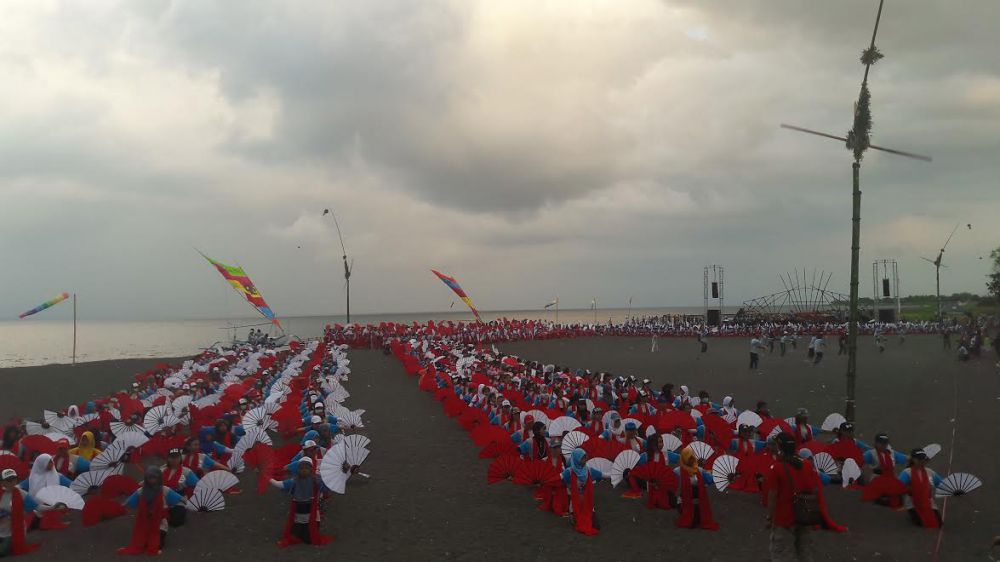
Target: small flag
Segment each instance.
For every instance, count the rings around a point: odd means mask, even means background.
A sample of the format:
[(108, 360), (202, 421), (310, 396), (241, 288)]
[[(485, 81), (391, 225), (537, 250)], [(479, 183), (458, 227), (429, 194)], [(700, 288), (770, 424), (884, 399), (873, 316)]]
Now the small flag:
[(557, 306), (559, 303), (558, 296), (556, 299), (550, 302), (543, 307), (547, 309), (554, 306)]

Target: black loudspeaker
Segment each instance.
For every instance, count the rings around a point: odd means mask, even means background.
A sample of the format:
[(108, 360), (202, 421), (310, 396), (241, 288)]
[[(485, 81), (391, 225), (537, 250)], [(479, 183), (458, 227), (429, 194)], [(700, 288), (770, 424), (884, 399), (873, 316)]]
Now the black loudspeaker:
[(711, 286), (711, 290), (712, 298), (718, 298), (719, 296), (719, 291), (718, 282), (712, 282)]
[(887, 277), (882, 280), (883, 297), (891, 297), (890, 286), (890, 281)]
[(721, 326), (721, 311), (718, 309), (708, 309), (707, 312), (706, 321), (707, 325), (712, 326)]
[(894, 323), (896, 320), (896, 311), (892, 308), (887, 309), (878, 309), (878, 321), (886, 323)]

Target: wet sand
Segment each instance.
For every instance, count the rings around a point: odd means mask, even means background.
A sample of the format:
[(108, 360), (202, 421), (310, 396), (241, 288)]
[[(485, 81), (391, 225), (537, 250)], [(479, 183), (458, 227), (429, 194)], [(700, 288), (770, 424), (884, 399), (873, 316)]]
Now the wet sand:
[[(287, 501), (275, 490), (260, 498), (253, 492), (252, 475), (244, 476), (246, 493), (227, 497), (228, 506), (222, 513), (192, 514), (185, 527), (171, 531), (162, 560), (212, 559), (227, 562), (245, 559), (314, 560), (333, 558), (352, 560), (642, 560), (681, 557), (691, 560), (766, 560), (768, 537), (756, 495), (712, 493), (713, 508), (723, 530), (716, 532), (679, 530), (673, 526), (674, 512), (646, 510), (641, 501), (620, 499), (621, 490), (602, 483), (595, 497), (603, 532), (595, 538), (572, 533), (568, 521), (537, 510), (529, 489), (506, 483), (486, 485), (486, 460), (477, 459), (478, 450), (457, 423), (443, 415), (439, 404), (416, 388), (416, 381), (406, 376), (397, 361), (378, 352), (353, 351), (349, 408), (366, 408), (364, 433), (372, 439), (371, 454), (362, 470), (374, 476), (370, 482), (352, 477), (347, 495), (332, 497), (323, 529), (337, 540), (324, 548), (301, 547), (279, 550), (274, 546), (287, 513)], [(991, 354), (978, 363), (960, 364), (941, 350), (938, 338), (910, 337), (901, 350), (895, 340), (883, 356), (866, 339), (861, 349), (858, 412), (860, 436), (868, 440), (877, 431), (888, 431), (900, 450), (932, 442), (942, 443), (944, 450), (931, 466), (945, 474), (953, 424), (957, 429), (953, 471), (970, 470), (987, 484), (973, 495), (949, 502), (940, 560), (985, 559), (993, 536), (1000, 531), (1000, 515), (992, 488), (1000, 481), (1000, 467), (991, 459), (998, 444), (994, 431), (1000, 386)], [(709, 354), (701, 355), (693, 339), (661, 340), (659, 353), (649, 353), (649, 340), (625, 338), (584, 339), (517, 343), (501, 346), (504, 350), (538, 360), (651, 378), (655, 383), (688, 384), (693, 391), (708, 389), (716, 399), (731, 393), (744, 408), (759, 398), (768, 398), (774, 411), (786, 416), (798, 406), (809, 407), (818, 424), (828, 412), (842, 409), (845, 358), (829, 354), (820, 368), (805, 363), (802, 349), (785, 357), (763, 356), (761, 374), (746, 370), (748, 340), (711, 340)], [(910, 560), (930, 557), (938, 534), (911, 526), (904, 514), (859, 502), (855, 493), (829, 487), (827, 492), (834, 518), (852, 529), (848, 534), (815, 533), (820, 560)], [(128, 539), (131, 516), (86, 529), (77, 524), (65, 531), (29, 534), (44, 547), (24, 560), (107, 559)], [(41, 393), (46, 386), (59, 386), (57, 406), (101, 388), (116, 389), (131, 378), (129, 366), (113, 376), (108, 368), (88, 379), (60, 373), (70, 367), (45, 367), (15, 389)], [(27, 413), (4, 393), (1, 414)], [(50, 403), (40, 397), (30, 396), (31, 413)], [(58, 385), (41, 381), (49, 376), (60, 376)]]

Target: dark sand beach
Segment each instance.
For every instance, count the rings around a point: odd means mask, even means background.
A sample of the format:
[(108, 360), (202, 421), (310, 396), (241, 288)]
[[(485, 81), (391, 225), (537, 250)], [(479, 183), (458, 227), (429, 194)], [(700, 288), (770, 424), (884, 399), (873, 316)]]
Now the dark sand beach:
[[(443, 415), (440, 405), (419, 390), (394, 359), (377, 352), (353, 351), (348, 407), (365, 409), (365, 432), (372, 440), (372, 453), (363, 468), (373, 480), (351, 479), (347, 494), (329, 500), (325, 531), (336, 536), (335, 542), (323, 548), (297, 547), (281, 551), (274, 546), (288, 509), (285, 499), (274, 490), (260, 498), (253, 492), (252, 475), (244, 475), (245, 493), (227, 497), (227, 509), (220, 513), (191, 515), (185, 527), (171, 531), (162, 560), (280, 560), (647, 560), (680, 557), (689, 560), (767, 560), (768, 536), (756, 495), (712, 493), (713, 508), (723, 529), (717, 533), (674, 529), (674, 512), (646, 510), (641, 501), (620, 499), (621, 490), (602, 483), (595, 499), (603, 531), (594, 539), (571, 532), (568, 521), (537, 511), (529, 490), (506, 483), (486, 485), (487, 461), (476, 458), (478, 450), (457, 423)], [(899, 450), (938, 441), (945, 448), (930, 466), (946, 474), (953, 427), (956, 431), (953, 471), (970, 471), (984, 479), (985, 487), (971, 496), (949, 502), (940, 560), (985, 560), (993, 535), (1000, 533), (1000, 513), (993, 488), (1000, 482), (1000, 465), (992, 459), (999, 442), (994, 429), (1000, 402), (1000, 384), (992, 355), (964, 365), (942, 350), (937, 337), (909, 337), (901, 350), (895, 339), (881, 356), (867, 337), (861, 342), (858, 414), (860, 437), (869, 441), (876, 431), (888, 431)], [(760, 398), (768, 399), (774, 412), (789, 416), (797, 406), (809, 407), (817, 425), (828, 412), (842, 410), (844, 358), (836, 356), (835, 342), (823, 366), (805, 364), (803, 346), (783, 358), (764, 355), (761, 374), (747, 371), (748, 342), (744, 338), (711, 340), (709, 354), (700, 354), (693, 339), (660, 340), (660, 352), (651, 355), (648, 340), (625, 338), (582, 339), (515, 343), (500, 346), (505, 351), (541, 361), (638, 376), (710, 391), (716, 400), (730, 393), (744, 409)], [(821, 560), (929, 560), (939, 535), (911, 526), (904, 514), (859, 502), (857, 493), (827, 487), (833, 517), (850, 528), (849, 534), (815, 533)], [(41, 407), (56, 407), (125, 385), (132, 373), (151, 363), (120, 361), (86, 369), (55, 366), (3, 370), (2, 415), (40, 415)], [(85, 529), (77, 523), (66, 531), (29, 534), (44, 547), (24, 560), (112, 559), (115, 548), (127, 542), (132, 516)]]

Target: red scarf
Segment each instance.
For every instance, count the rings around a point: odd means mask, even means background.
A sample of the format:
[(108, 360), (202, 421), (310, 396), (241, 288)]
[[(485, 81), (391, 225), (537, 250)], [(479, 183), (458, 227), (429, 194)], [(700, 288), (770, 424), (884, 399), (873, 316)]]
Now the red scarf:
[(892, 451), (887, 449), (883, 451), (876, 451), (879, 468), (882, 474), (888, 476), (894, 476), (894, 469), (895, 465)]
[[(327, 544), (333, 540), (334, 537), (320, 534), (318, 524), (318, 499), (319, 489), (316, 485), (311, 502), (310, 509), (308, 528), (310, 540), (310, 544), (314, 546), (319, 546)], [(296, 513), (296, 503), (293, 499), (290, 503), (289, 511), (283, 533), (282, 539), (278, 541), (279, 548), (285, 548), (289, 546), (302, 543), (296, 535), (292, 534), (292, 530)]]
[(921, 521), (922, 525), (926, 528), (938, 528), (940, 525), (930, 501), (931, 488), (927, 472), (923, 467), (911, 467), (910, 474), (910, 493), (914, 509)]
[(181, 466), (175, 469), (171, 469), (170, 467), (165, 467), (162, 473), (164, 486), (172, 490), (180, 492), (183, 491), (184, 486), (181, 486), (184, 473), (184, 467)]
[(182, 466), (187, 467), (198, 475), (202, 474), (201, 467), (201, 453), (188, 453), (182, 457)]
[(811, 428), (808, 424), (796, 424), (795, 431), (795, 436), (796, 444), (799, 445), (806, 443), (812, 440), (813, 436)]
[[(26, 526), (24, 518), (23, 503), (23, 496), (17, 488), (10, 490), (11, 496), (11, 511), (10, 518), (11, 540), (11, 551), (13, 555), (25, 554), (33, 551), (40, 546), (37, 544), (31, 544), (26, 542), (25, 533)], [(8, 492), (4, 489), (0, 488), (0, 500)]]
[(755, 453), (755, 444), (750, 440), (741, 438), (737, 438), (737, 447), (734, 455), (741, 460)]
[(578, 480), (575, 471), (570, 470), (570, 501), (573, 509), (573, 513), (575, 520), (575, 530), (580, 533), (590, 536), (598, 535), (599, 531), (593, 527), (593, 485), (592, 478), (588, 470), (588, 474), (583, 493), (579, 491)]
[(64, 457), (54, 456), (53, 460), (54, 467), (57, 472), (68, 477), (72, 477), (73, 473), (71, 463), (70, 464), (71, 459), (68, 455)]
[(155, 555), (160, 551), (160, 524), (168, 516), (162, 492), (150, 505), (146, 502), (140, 488), (138, 502), (138, 509), (129, 545), (118, 549), (118, 554), (131, 555), (138, 555), (142, 554)]
[[(682, 468), (681, 473), (681, 493), (682, 509), (681, 514), (675, 522), (676, 526), (682, 528), (691, 528), (694, 522), (693, 489), (690, 476)], [(694, 474), (698, 492), (699, 525), (702, 529), (711, 530), (719, 530), (719, 525), (714, 521), (702, 475), (700, 470)]]

